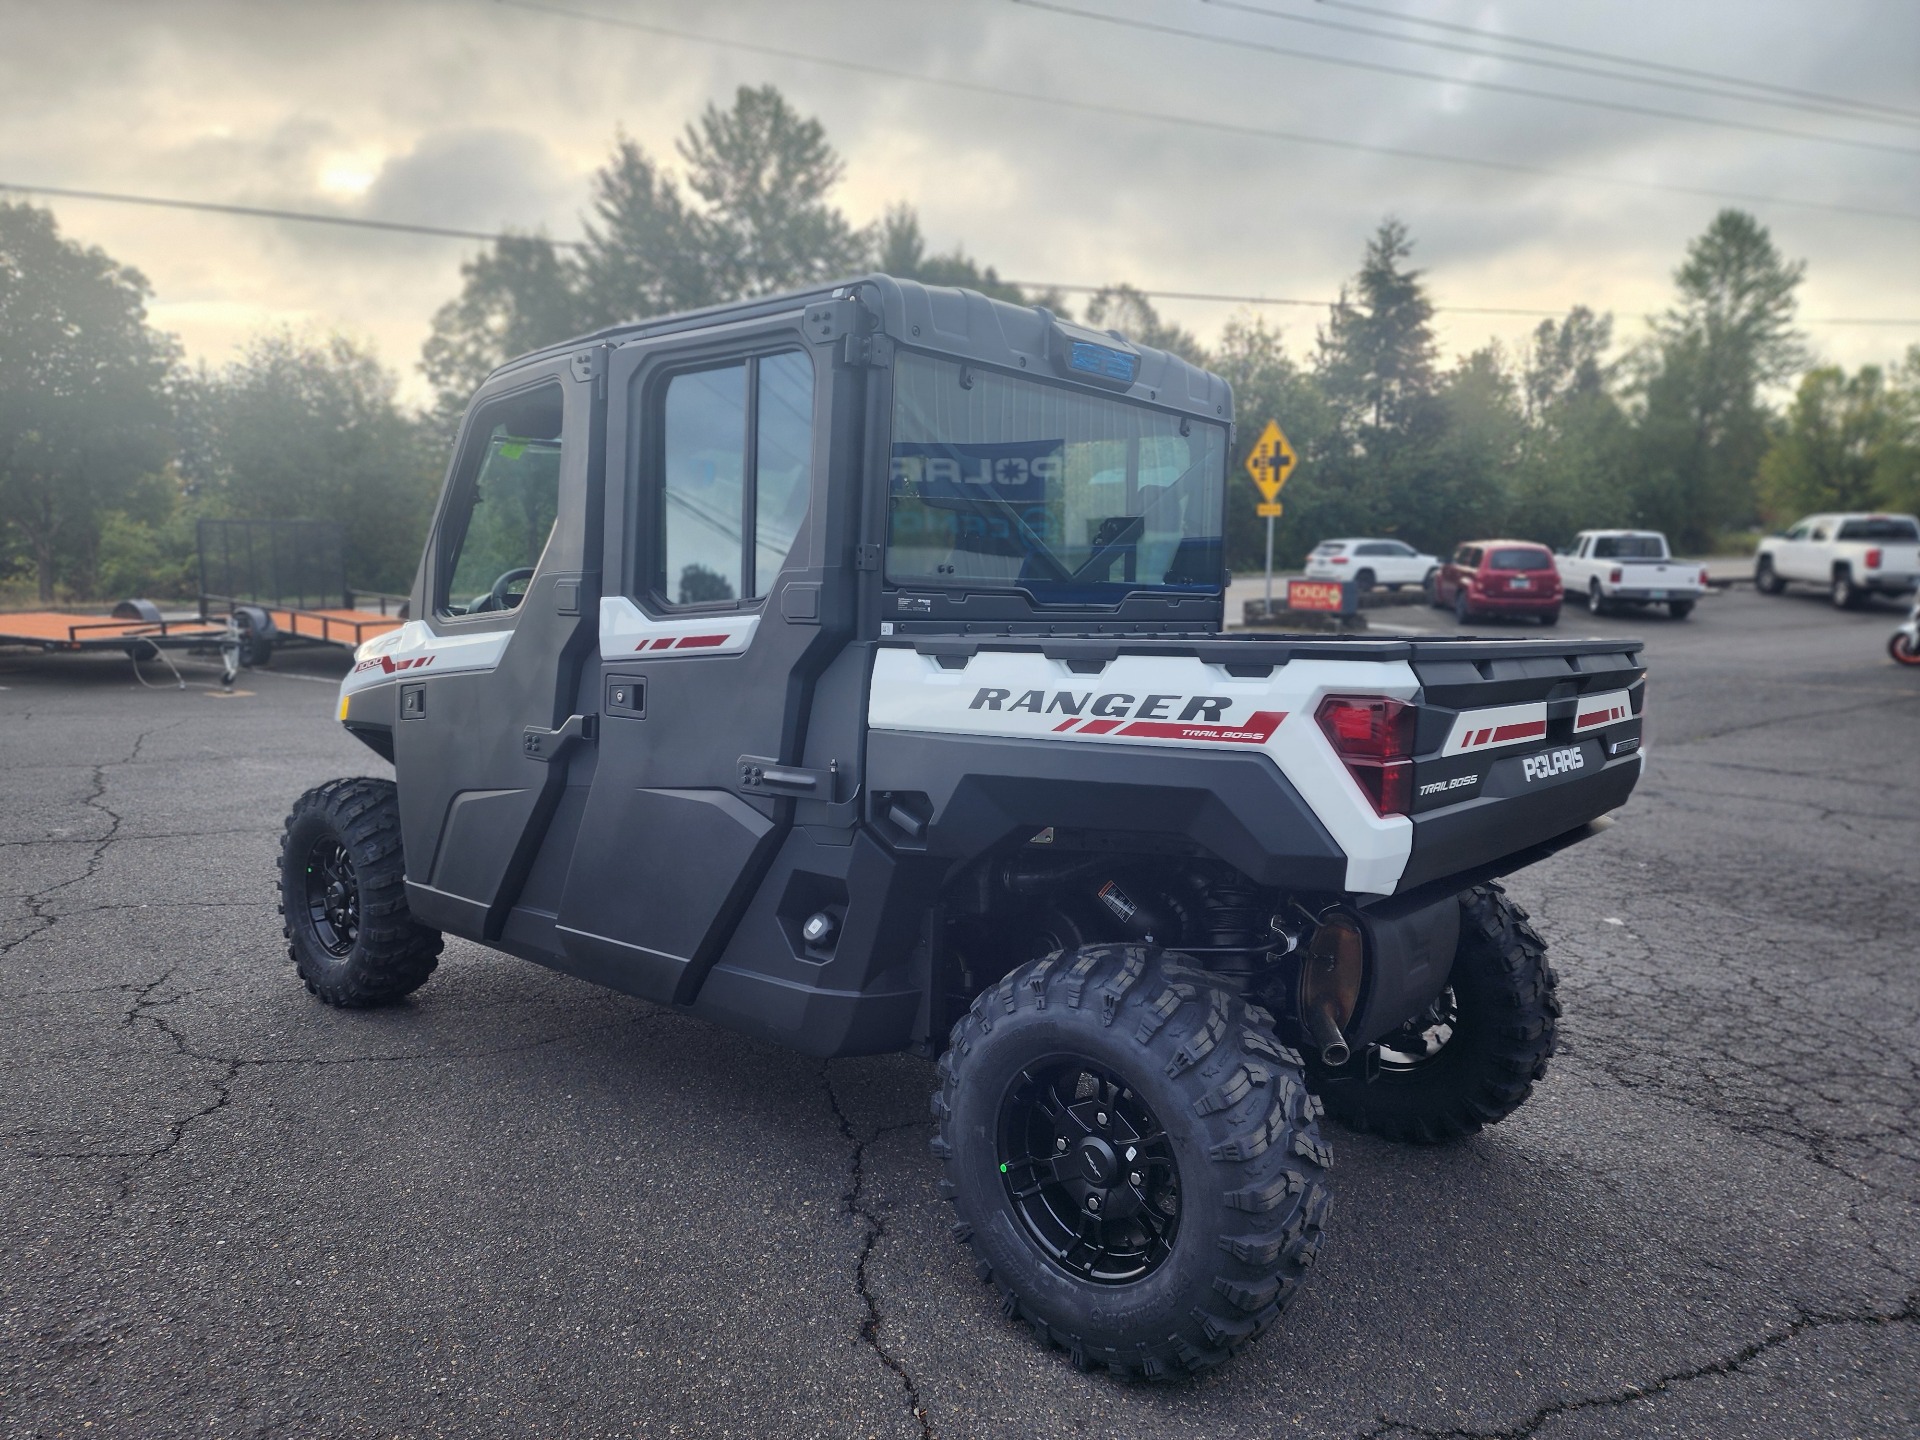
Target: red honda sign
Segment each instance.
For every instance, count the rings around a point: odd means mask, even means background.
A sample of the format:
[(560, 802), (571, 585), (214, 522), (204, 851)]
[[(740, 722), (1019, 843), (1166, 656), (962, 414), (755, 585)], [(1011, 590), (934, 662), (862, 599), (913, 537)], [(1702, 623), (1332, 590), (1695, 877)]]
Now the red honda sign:
[(1318, 611), (1332, 613), (1344, 613), (1347, 608), (1344, 583), (1336, 581), (1295, 580), (1288, 581), (1286, 604), (1288, 608), (1299, 611)]

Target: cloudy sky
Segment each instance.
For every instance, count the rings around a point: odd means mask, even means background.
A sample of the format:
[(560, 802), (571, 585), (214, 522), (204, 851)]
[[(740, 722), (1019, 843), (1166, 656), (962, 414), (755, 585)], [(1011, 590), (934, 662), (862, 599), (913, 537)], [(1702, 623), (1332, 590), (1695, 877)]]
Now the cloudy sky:
[[(1727, 197), (1744, 196), (1788, 255), (1809, 262), (1801, 312), (1821, 356), (1848, 365), (1894, 359), (1920, 334), (1920, 5), (1910, 0), (1204, 0), (737, 0), (422, 0), (418, 3), (241, 3), (237, 0), (0, 2), (0, 182), (134, 193), (478, 229), (576, 235), (589, 177), (621, 128), (663, 159), (687, 120), (740, 85), (775, 84), (822, 122), (848, 164), (838, 203), (859, 223), (909, 200), (937, 249), (959, 244), (1012, 279), (1309, 299), (1333, 296), (1383, 214), (1411, 225), (1450, 353), (1523, 335), (1534, 319), (1472, 312), (1474, 306), (1558, 312), (1577, 302), (1614, 313), (1623, 340), (1665, 303), (1682, 249)], [(253, 331), (286, 322), (369, 340), (418, 399), (418, 348), (472, 246), (456, 241), (47, 197), (67, 232), (145, 270), (157, 292), (153, 315), (197, 357), (220, 363)], [(1631, 81), (1518, 63), (1518, 55), (1621, 73), (1577, 49), (1659, 63)], [(1163, 310), (1211, 339), (1236, 305), (1167, 300)], [(1261, 308), (1304, 354), (1321, 314), (1305, 307)], [(1386, 153), (1412, 151), (1521, 168), (1446, 163)], [(600, 24), (594, 14), (682, 33)], [(1573, 48), (1518, 47), (1485, 33)]]

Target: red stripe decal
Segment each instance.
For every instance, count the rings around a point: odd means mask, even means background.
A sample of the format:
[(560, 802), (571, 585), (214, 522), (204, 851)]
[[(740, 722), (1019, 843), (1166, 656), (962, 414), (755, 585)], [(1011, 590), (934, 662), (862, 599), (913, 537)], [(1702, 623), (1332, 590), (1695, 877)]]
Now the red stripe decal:
[(1499, 727), (1493, 731), (1492, 738), (1493, 743), (1502, 743), (1545, 736), (1547, 727), (1545, 721), (1523, 722)]
[(1085, 734), (1103, 734), (1115, 729), (1123, 723), (1117, 719), (1098, 719), (1088, 721), (1078, 733)]
[(1244, 725), (1196, 724), (1173, 722), (1136, 721), (1129, 724), (1120, 732), (1122, 736), (1257, 744), (1266, 741), (1285, 718), (1287, 712), (1254, 712)]
[(725, 644), (728, 638), (725, 634), (713, 635), (686, 636), (679, 639), (677, 648), (710, 648)]
[(1055, 733), (1059, 733), (1069, 730), (1081, 722), (1077, 719), (1068, 719), (1054, 727)]

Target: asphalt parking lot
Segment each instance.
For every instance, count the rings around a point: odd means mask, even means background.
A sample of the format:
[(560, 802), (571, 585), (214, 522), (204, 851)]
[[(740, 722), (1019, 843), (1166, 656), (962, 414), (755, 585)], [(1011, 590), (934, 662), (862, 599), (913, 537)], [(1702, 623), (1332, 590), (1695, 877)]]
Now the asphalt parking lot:
[[(412, 1001), (381, 1013), (336, 1013), (303, 993), (282, 950), (270, 874), (282, 815), (308, 784), (385, 768), (331, 723), (333, 661), (287, 659), (232, 696), (135, 686), (124, 659), (0, 657), (0, 1435), (14, 1436), (1369, 1436), (1913, 1436), (1920, 1424), (1920, 933), (1920, 677), (1886, 659), (1894, 607), (1842, 615), (1815, 597), (1762, 598), (1745, 589), (1711, 596), (1690, 621), (1568, 613), (1557, 634), (1642, 633), (1652, 668), (1648, 776), (1614, 828), (1511, 883), (1551, 944), (1566, 1009), (1561, 1056), (1533, 1101), (1507, 1123), (1460, 1147), (1412, 1151), (1332, 1129), (1337, 1205), (1326, 1247), (1299, 1301), (1246, 1357), (1196, 1382), (1145, 1389), (1078, 1372), (1005, 1319), (952, 1240), (927, 1144), (931, 1066), (905, 1056), (821, 1064), (458, 942)], [(1408, 608), (1393, 623), (1451, 631), (1450, 617)]]

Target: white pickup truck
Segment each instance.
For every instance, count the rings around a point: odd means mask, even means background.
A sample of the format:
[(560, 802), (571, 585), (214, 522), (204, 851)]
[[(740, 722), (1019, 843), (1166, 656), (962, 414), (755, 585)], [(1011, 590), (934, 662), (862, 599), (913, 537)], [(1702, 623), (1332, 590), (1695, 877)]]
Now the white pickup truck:
[(1708, 587), (1707, 571), (1698, 564), (1672, 560), (1665, 535), (1655, 531), (1593, 530), (1579, 533), (1570, 547), (1557, 555), (1556, 564), (1567, 601), (1583, 595), (1590, 611), (1596, 615), (1617, 607), (1664, 603), (1675, 620), (1687, 617)]
[(1912, 593), (1920, 579), (1920, 519), (1910, 515), (1849, 513), (1814, 515), (1801, 520), (1785, 533), (1764, 537), (1755, 556), (1755, 586), (1763, 594), (1776, 595), (1784, 592), (1790, 581), (1826, 586), (1835, 606), (1852, 609), (1871, 593), (1897, 597)]

